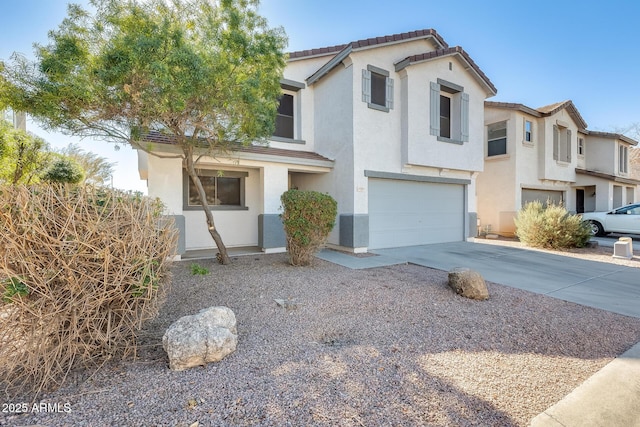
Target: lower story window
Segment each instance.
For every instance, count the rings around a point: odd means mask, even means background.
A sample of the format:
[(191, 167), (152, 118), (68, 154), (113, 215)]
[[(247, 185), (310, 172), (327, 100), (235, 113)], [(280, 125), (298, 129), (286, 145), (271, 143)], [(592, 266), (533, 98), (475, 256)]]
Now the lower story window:
[[(206, 195), (206, 200), (209, 206), (213, 208), (217, 207), (222, 208), (244, 208), (244, 181), (248, 173), (244, 172), (207, 170), (199, 170), (198, 174)], [(189, 207), (200, 207), (201, 205), (196, 186), (186, 172), (186, 205)]]

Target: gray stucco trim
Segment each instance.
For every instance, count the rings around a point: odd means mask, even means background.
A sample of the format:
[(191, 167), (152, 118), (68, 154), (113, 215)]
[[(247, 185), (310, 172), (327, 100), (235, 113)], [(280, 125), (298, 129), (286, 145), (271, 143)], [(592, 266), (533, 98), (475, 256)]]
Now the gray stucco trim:
[(304, 140), (288, 138), (276, 136), (271, 136), (267, 139), (274, 142), (279, 142), (295, 144), (299, 144), (303, 145), (307, 142)]
[(280, 80), (280, 84), (282, 88), (288, 90), (293, 91), (295, 92), (305, 88), (306, 86), (304, 82), (299, 82), (292, 80), (284, 78)]
[(369, 108), (380, 111), (385, 112), (389, 112), (390, 110), (390, 109), (384, 106), (378, 105), (370, 102), (368, 103), (367, 103)]
[(312, 75), (306, 79), (308, 85), (312, 85), (323, 77), (350, 55), (352, 48), (349, 44), (349, 46), (345, 47), (342, 51), (335, 56)]
[(286, 237), (281, 219), (279, 214), (260, 214), (258, 217), (258, 246), (262, 249), (279, 248), (286, 247)]
[(478, 232), (477, 223), (478, 216), (476, 212), (468, 212), (467, 216), (468, 218), (468, 232), (467, 236), (471, 238), (477, 237), (478, 236)]
[(437, 82), (441, 87), (441, 91), (442, 90), (449, 93), (453, 93), (464, 92), (464, 87), (448, 81), (439, 78), (438, 77)]
[(369, 214), (341, 214), (339, 217), (339, 242), (340, 246), (352, 248), (369, 247)]
[(436, 177), (416, 175), (409, 174), (385, 172), (365, 170), (364, 175), (369, 178), (390, 179), (410, 181), (426, 182), (439, 183), (454, 184), (467, 185), (471, 184), (471, 180), (467, 179), (440, 177)]
[(459, 145), (463, 145), (464, 143), (463, 141), (439, 136), (437, 137), (437, 141), (450, 143)]
[(389, 71), (386, 70), (372, 65), (367, 65), (367, 70), (384, 76), (387, 77), (391, 76), (390, 75)]
[(185, 219), (184, 215), (167, 215), (166, 218), (173, 219), (174, 223), (174, 227), (178, 230), (178, 238), (176, 248), (176, 255), (183, 255), (186, 251), (186, 230)]

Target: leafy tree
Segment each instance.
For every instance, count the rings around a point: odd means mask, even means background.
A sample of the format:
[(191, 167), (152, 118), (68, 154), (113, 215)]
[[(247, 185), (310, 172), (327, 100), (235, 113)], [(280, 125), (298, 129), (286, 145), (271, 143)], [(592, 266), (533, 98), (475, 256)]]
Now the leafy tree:
[(32, 184), (39, 180), (38, 176), (47, 166), (51, 158), (48, 145), (45, 140), (27, 132), (14, 128), (4, 120), (0, 120), (0, 180), (8, 184)]
[(257, 12), (258, 0), (92, 0), (93, 14), (76, 5), (69, 5), (67, 17), (57, 29), (49, 33), (49, 45), (36, 47), (36, 62), (32, 63), (15, 55), (11, 65), (0, 71), (0, 94), (10, 98), (12, 106), (41, 120), (45, 126), (62, 129), (72, 134), (129, 143), (134, 147), (159, 156), (152, 145), (145, 142), (145, 135), (152, 130), (171, 134), (189, 175), (197, 190), (211, 235), (219, 249), (223, 264), (231, 262), (216, 226), (195, 167), (201, 155), (215, 155), (272, 135), (280, 90), (279, 83), (285, 63), (286, 38), (282, 29), (271, 29)]
[(58, 152), (78, 165), (83, 170), (82, 183), (94, 185), (104, 186), (108, 184), (114, 171), (115, 163), (109, 162), (106, 158), (102, 157), (95, 153), (83, 150), (78, 144), (71, 143), (66, 147)]
[(79, 183), (83, 180), (84, 176), (83, 170), (81, 166), (73, 160), (69, 158), (60, 156), (60, 157), (54, 160), (42, 176), (42, 179), (47, 182), (54, 183), (68, 183), (75, 184)]

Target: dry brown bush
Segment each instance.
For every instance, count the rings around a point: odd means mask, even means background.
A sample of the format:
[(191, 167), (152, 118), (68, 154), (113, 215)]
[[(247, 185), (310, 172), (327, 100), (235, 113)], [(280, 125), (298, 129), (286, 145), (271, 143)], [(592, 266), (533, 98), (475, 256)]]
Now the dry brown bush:
[(23, 393), (35, 393), (61, 385), (70, 371), (78, 367), (94, 369), (113, 356), (127, 357), (135, 355), (136, 335), (143, 321), (157, 314), (158, 297), (168, 279), (168, 262), (175, 248), (176, 234), (171, 222), (163, 220), (161, 203), (146, 197), (107, 189), (39, 186), (33, 187), (15, 186), (0, 189), (0, 342), (0, 380), (7, 396)]

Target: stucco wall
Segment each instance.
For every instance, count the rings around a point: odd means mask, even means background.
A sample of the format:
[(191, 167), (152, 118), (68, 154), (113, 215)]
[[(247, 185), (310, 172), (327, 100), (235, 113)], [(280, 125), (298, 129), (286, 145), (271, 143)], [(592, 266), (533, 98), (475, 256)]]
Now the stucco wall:
[(593, 171), (614, 175), (616, 174), (617, 166), (616, 160), (617, 158), (617, 148), (615, 140), (588, 135), (586, 139), (586, 156), (585, 154), (586, 169)]
[[(542, 122), (540, 135), (543, 139), (539, 145), (539, 162), (540, 170), (539, 179), (556, 181), (575, 182), (575, 169), (577, 165), (577, 157), (576, 150), (578, 130), (577, 126), (565, 108), (553, 115), (545, 118)], [(555, 160), (553, 156), (553, 127), (559, 121), (569, 125), (567, 128), (571, 130), (571, 149), (570, 147), (571, 158), (571, 162), (566, 162)]]
[[(441, 168), (471, 171), (481, 171), (483, 167), (484, 111), (485, 91), (465, 69), (463, 65), (456, 56), (442, 58), (406, 67), (406, 78), (402, 79), (402, 85), (406, 85), (405, 92), (409, 98), (403, 104), (402, 114), (406, 116), (406, 134), (407, 154), (406, 163), (414, 165), (423, 165)], [(465, 93), (469, 94), (469, 141), (461, 144), (439, 141), (436, 135), (430, 135), (430, 82), (436, 82), (439, 78), (463, 87)], [(456, 113), (452, 106), (452, 116)]]
[(507, 110), (485, 109), (484, 121), (486, 125), (507, 120), (507, 155), (487, 157), (486, 126), (483, 126), (483, 150), (482, 157), (485, 161), (484, 170), (477, 177), (478, 213), (481, 230), (486, 231), (488, 226), (491, 232), (510, 235), (514, 228), (512, 219), (517, 209), (517, 194), (519, 190), (519, 182), (516, 178), (516, 156), (519, 142), (516, 136), (516, 114)]

